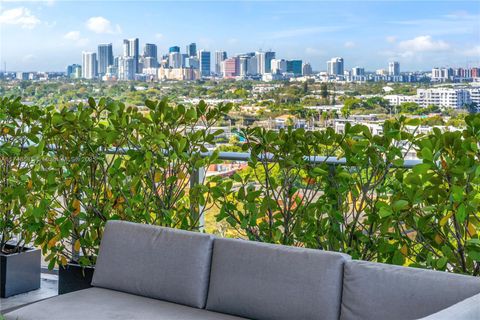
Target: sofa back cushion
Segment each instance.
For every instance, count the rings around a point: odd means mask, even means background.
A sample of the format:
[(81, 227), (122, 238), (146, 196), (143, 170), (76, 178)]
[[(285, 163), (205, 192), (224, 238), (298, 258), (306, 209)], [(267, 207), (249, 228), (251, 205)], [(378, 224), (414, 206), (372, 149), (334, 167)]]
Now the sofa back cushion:
[(344, 262), (350, 257), (338, 253), (268, 244), (241, 240), (225, 239), (215, 239), (212, 261), (212, 266), (207, 304), (207, 310), (220, 312), (258, 320), (289, 320), (338, 319), (340, 309), (343, 269)]
[(448, 307), (462, 300), (472, 296), (480, 292), (480, 278), (443, 272), (397, 266), (361, 261), (348, 261), (345, 267), (341, 314), (340, 320), (366, 319), (373, 320), (379, 319), (402, 320), (417, 319), (431, 314)]
[(199, 308), (203, 308), (205, 305), (208, 287), (213, 240), (211, 236), (204, 234), (154, 226), (115, 221), (108, 221), (103, 236), (92, 282), (93, 286), (101, 287), (168, 301)]

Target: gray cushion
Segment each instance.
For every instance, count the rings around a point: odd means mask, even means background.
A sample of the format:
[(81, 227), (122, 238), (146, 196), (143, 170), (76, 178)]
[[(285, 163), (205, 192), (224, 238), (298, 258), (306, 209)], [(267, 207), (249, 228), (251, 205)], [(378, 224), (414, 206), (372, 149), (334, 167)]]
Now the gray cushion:
[(421, 319), (419, 320), (449, 320), (453, 319), (458, 320), (480, 320), (480, 293), (474, 296), (464, 300), (446, 309), (440, 311), (434, 314)]
[(109, 221), (106, 226), (101, 245), (93, 278), (92, 285), (182, 304), (200, 308), (204, 308), (208, 287), (213, 240), (211, 236), (199, 233), (119, 221)]
[(348, 256), (331, 252), (266, 244), (248, 241), (228, 239), (214, 239), (214, 246), (207, 309), (259, 320), (281, 320), (338, 319), (339, 314), (342, 284), (343, 265)]
[(91, 288), (59, 296), (33, 304), (12, 312), (6, 315), (6, 320), (87, 320), (85, 319), (106, 320), (114, 319), (123, 320), (197, 320), (240, 320), (241, 318), (225, 315), (204, 310), (158, 300), (101, 288)]
[(480, 278), (442, 272), (360, 261), (348, 261), (345, 266), (341, 316), (341, 320), (365, 319), (374, 320), (378, 319), (401, 320), (417, 319), (431, 314), (448, 307), (462, 300), (472, 296), (480, 292)]

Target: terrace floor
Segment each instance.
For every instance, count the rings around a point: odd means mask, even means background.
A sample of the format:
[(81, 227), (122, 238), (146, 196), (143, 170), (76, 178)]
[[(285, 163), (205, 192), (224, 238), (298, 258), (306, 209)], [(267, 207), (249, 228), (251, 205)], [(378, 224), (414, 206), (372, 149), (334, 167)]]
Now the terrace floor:
[(9, 312), (28, 304), (48, 298), (54, 296), (58, 295), (58, 277), (56, 274), (48, 273), (41, 273), (41, 288), (27, 293), (17, 295), (7, 298), (0, 298), (0, 314)]

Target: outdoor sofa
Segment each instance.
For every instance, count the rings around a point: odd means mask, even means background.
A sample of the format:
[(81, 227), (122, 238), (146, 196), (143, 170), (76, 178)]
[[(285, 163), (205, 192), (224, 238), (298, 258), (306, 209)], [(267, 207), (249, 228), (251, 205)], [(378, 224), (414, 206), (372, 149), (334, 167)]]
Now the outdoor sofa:
[(416, 319), (435, 320), (480, 320), (480, 278), (455, 274), (352, 260), (348, 255), (325, 251), (266, 244), (249, 241), (218, 238), (205, 234), (110, 220), (106, 226), (94, 274), (91, 288), (58, 296), (29, 305), (4, 315), (7, 320), (103, 319), (214, 320), (255, 319), (260, 320), (355, 320), (359, 319), (374, 320)]

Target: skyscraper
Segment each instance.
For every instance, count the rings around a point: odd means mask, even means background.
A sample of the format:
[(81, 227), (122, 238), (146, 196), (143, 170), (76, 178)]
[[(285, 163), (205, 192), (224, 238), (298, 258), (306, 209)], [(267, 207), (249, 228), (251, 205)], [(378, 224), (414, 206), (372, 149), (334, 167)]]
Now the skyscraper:
[(391, 76), (399, 76), (400, 74), (400, 66), (399, 62), (393, 61), (394, 62), (389, 62), (389, 69), (388, 74)]
[(304, 64), (303, 62), (302, 69), (302, 74), (305, 75), (311, 75), (313, 72), (311, 65), (309, 62), (305, 62)]
[(82, 77), (86, 79), (92, 79), (96, 77), (97, 75), (97, 57), (96, 53), (92, 52), (82, 52)]
[(275, 57), (275, 52), (270, 51), (264, 52), (261, 51), (256, 53), (258, 67), (257, 68), (257, 72), (260, 74), (271, 73), (271, 62)]
[(176, 52), (180, 53), (178, 52), (180, 52), (180, 47), (176, 46), (173, 46), (169, 48), (169, 53)]
[(283, 59), (272, 59), (271, 62), (271, 73), (279, 73), (277, 74), (285, 73), (287, 70), (287, 61)]
[(232, 78), (238, 75), (239, 70), (239, 60), (236, 56), (231, 58), (226, 59), (220, 63), (224, 64), (223, 65), (223, 77), (226, 78)]
[(210, 51), (203, 50), (199, 50), (198, 54), (199, 60), (200, 77), (210, 76), (211, 72), (211, 55)]
[(287, 72), (293, 73), (295, 77), (296, 76), (300, 76), (302, 73), (302, 60), (287, 60), (286, 64), (287, 68)]
[(195, 57), (197, 56), (197, 52), (196, 43), (190, 43), (190, 44), (186, 46), (186, 53), (188, 57)]
[(113, 65), (114, 62), (112, 44), (110, 43), (108, 44), (99, 44), (98, 47), (98, 72), (99, 76), (101, 76), (105, 75), (107, 71), (107, 67), (110, 65)]
[(140, 72), (139, 59), (139, 39), (137, 38), (133, 38), (131, 39), (127, 39), (123, 40), (123, 51), (124, 57), (132, 57), (134, 60), (134, 72), (136, 73)]
[(222, 74), (222, 63), (226, 58), (227, 60), (227, 55), (226, 51), (216, 51), (215, 54), (215, 74), (219, 75)]
[(143, 63), (144, 68), (155, 68), (158, 66), (158, 62), (157, 47), (155, 44), (146, 43), (144, 49), (143, 58), (144, 56)]
[(344, 73), (344, 59), (340, 57), (335, 57), (328, 61), (327, 62), (327, 73), (330, 75), (343, 75)]
[(135, 61), (133, 57), (127, 57), (119, 57), (118, 62), (118, 76), (119, 80), (133, 80), (135, 77)]
[(182, 65), (182, 55), (178, 52), (170, 52), (169, 55), (169, 67), (174, 68), (180, 68)]

